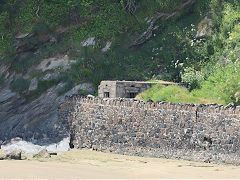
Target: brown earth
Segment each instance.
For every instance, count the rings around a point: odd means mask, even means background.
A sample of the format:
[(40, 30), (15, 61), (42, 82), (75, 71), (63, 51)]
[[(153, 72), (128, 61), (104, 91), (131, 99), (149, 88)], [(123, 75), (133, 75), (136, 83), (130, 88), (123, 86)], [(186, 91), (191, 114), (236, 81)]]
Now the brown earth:
[(79, 178), (83, 179), (87, 178), (102, 179), (113, 179), (117, 178), (119, 179), (162, 178), (189, 179), (187, 178), (210, 179), (236, 179), (240, 178), (240, 166), (222, 165), (211, 164), (177, 160), (150, 158), (135, 157), (98, 152), (86, 150), (73, 150), (69, 152), (65, 152), (62, 156), (53, 156), (49, 159), (40, 158), (18, 161), (0, 161), (0, 179), (5, 178), (23, 178), (60, 179)]

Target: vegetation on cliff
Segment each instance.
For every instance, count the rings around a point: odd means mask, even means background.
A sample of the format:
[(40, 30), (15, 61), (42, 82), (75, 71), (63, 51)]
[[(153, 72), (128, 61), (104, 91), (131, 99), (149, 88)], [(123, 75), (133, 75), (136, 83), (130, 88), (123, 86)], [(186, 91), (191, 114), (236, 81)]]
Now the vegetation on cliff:
[[(240, 48), (239, 44), (240, 38), (239, 24), (240, 20), (240, 3), (236, 0), (203, 0), (199, 1), (191, 0), (151, 0), (147, 1), (141, 0), (60, 0), (1, 0), (0, 5), (0, 60), (10, 66), (10, 70), (18, 74), (11, 84), (12, 90), (19, 91), (22, 95), (31, 99), (39, 95), (50, 87), (54, 86), (61, 82), (66, 82), (59, 94), (64, 93), (75, 85), (84, 82), (92, 82), (97, 86), (101, 80), (108, 79), (117, 80), (138, 80), (159, 79), (185, 83), (190, 93), (180, 88), (190, 98), (184, 98), (194, 102), (199, 101), (193, 98), (207, 99), (213, 102), (225, 104), (233, 101), (236, 105), (240, 104), (240, 85), (239, 54)], [(69, 70), (58, 68), (58, 78), (47, 80), (40, 78), (52, 71), (41, 72), (34, 69), (43, 59), (67, 54), (74, 62)], [(35, 77), (39, 78), (38, 88), (32, 92), (27, 91), (30, 80)], [(88, 46), (83, 46), (83, 42), (92, 37), (95, 42)], [(4, 84), (4, 77), (0, 77), (0, 85)], [(155, 96), (150, 99), (160, 100)], [(183, 99), (178, 101), (185, 102)], [(103, 50), (108, 45), (107, 49)]]

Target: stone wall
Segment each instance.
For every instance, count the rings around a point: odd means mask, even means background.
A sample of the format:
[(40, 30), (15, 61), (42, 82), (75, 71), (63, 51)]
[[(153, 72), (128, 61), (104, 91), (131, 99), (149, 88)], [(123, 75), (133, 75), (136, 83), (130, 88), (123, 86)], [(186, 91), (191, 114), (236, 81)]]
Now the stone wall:
[(72, 139), (72, 143), (75, 148), (90, 148), (101, 151), (132, 155), (155, 157), (173, 158), (180, 159), (219, 163), (223, 163), (240, 164), (240, 108), (226, 107), (215, 105), (199, 105), (189, 104), (183, 105), (164, 102), (160, 102), (154, 103), (123, 99), (95, 99), (85, 98), (78, 96), (67, 97), (63, 104), (59, 108), (59, 118), (68, 128), (71, 134)]

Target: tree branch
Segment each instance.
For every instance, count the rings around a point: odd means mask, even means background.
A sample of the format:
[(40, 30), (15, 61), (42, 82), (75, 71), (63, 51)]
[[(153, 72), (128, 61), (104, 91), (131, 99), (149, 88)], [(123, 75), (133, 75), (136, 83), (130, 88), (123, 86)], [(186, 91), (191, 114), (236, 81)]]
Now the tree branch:
[(39, 19), (39, 14), (38, 14), (40, 9), (40, 5), (38, 5), (38, 8), (36, 12), (36, 15)]
[(147, 30), (143, 33), (132, 43), (131, 47), (134, 46), (140, 45), (144, 43), (149, 40), (152, 36), (152, 33), (155, 28), (154, 26), (156, 22), (157, 21), (161, 18), (165, 16), (166, 17), (165, 20), (168, 20), (172, 18), (177, 16), (181, 11), (182, 10), (187, 7), (195, 3), (196, 0), (188, 0), (188, 1), (182, 4), (178, 9), (178, 10), (170, 14), (162, 12), (156, 12), (155, 14), (150, 21), (150, 25)]

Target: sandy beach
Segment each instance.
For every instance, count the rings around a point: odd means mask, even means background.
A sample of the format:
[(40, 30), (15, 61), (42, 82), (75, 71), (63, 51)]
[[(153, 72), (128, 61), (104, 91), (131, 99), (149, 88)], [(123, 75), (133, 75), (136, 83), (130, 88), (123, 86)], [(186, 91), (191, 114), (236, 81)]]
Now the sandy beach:
[(25, 178), (44, 179), (86, 179), (153, 179), (151, 178), (183, 179), (236, 179), (240, 178), (240, 166), (224, 165), (220, 165), (177, 160), (150, 158), (146, 158), (129, 156), (106, 153), (84, 150), (72, 150), (72, 151), (63, 153), (63, 155), (57, 156), (53, 156), (49, 159), (41, 158), (37, 158), (26, 160), (16, 161), (12, 160), (6, 161), (0, 161), (0, 179), (10, 178), (27, 179)]

